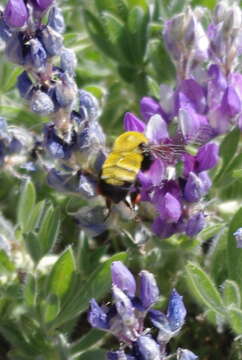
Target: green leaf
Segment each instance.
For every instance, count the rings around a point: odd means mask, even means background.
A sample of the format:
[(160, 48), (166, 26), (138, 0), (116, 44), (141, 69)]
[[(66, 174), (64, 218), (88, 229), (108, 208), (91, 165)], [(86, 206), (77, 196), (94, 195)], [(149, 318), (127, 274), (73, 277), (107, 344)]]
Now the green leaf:
[(43, 318), (45, 323), (48, 323), (54, 320), (58, 314), (60, 310), (60, 301), (58, 297), (54, 294), (50, 294), (47, 298), (47, 300), (43, 302), (42, 306), (43, 312)]
[(15, 269), (14, 263), (12, 262), (4, 250), (0, 249), (0, 268), (1, 272), (13, 272)]
[(148, 6), (148, 2), (145, 0), (127, 0), (129, 7), (130, 8), (138, 6), (142, 8), (144, 9), (142, 10), (147, 10)]
[(32, 274), (28, 274), (28, 276), (23, 288), (23, 294), (25, 302), (29, 307), (35, 306), (37, 297), (37, 284), (36, 279)]
[(223, 298), (225, 306), (229, 306), (233, 305), (239, 308), (241, 303), (241, 301), (240, 290), (235, 281), (230, 280), (226, 280), (223, 285)]
[(116, 1), (110, 0), (95, 0), (95, 4), (99, 12), (107, 11), (121, 17), (124, 21), (126, 18), (128, 13), (128, 9), (127, 4), (125, 0), (114, 0)]
[(234, 130), (228, 133), (223, 140), (220, 146), (220, 157), (222, 158), (224, 166), (225, 165), (229, 164), (228, 163), (232, 158), (236, 152), (239, 142), (240, 136), (240, 132), (238, 128), (235, 128)]
[(84, 284), (80, 287), (80, 278), (77, 274), (76, 278), (73, 278), (72, 285), (64, 298), (62, 302), (62, 306), (61, 311), (55, 323), (56, 326), (59, 326), (67, 321), (68, 321), (83, 312), (87, 310), (91, 298), (95, 298), (98, 302), (111, 288), (111, 274), (110, 267), (112, 262), (117, 260), (124, 261), (127, 257), (127, 253), (118, 253), (113, 256), (102, 264), (92, 273)]
[(160, 87), (156, 81), (152, 78), (149, 76), (147, 77), (149, 92), (149, 94), (154, 97), (158, 99), (160, 98)]
[(104, 332), (100, 330), (96, 329), (91, 329), (86, 335), (82, 336), (79, 340), (74, 343), (71, 344), (71, 354), (76, 355), (76, 356), (83, 352), (84, 351), (90, 348), (99, 342), (104, 338)]
[(193, 263), (189, 262), (186, 267), (187, 277), (188, 284), (191, 289), (196, 297), (205, 305), (209, 308), (223, 315), (224, 313), (224, 308), (222, 299), (212, 280), (210, 278), (199, 266)]
[(236, 281), (240, 288), (240, 292), (242, 293), (242, 275), (241, 277), (242, 271), (242, 249), (238, 248), (236, 242), (235, 238), (233, 234), (238, 228), (242, 227), (242, 208), (240, 208), (236, 214), (234, 216), (230, 224), (229, 229), (227, 247), (227, 254), (228, 266), (229, 274), (231, 279)]
[(84, 10), (84, 16), (86, 27), (87, 30), (91, 38), (98, 48), (106, 55), (118, 61), (118, 56), (115, 51), (115, 48), (113, 48), (107, 37), (105, 29), (103, 26), (102, 22), (89, 11), (88, 10)]
[(48, 252), (52, 250), (56, 242), (59, 232), (60, 227), (59, 212), (50, 205), (47, 209), (42, 220), (40, 228), (38, 235), (41, 249), (42, 256), (46, 255)]
[(201, 6), (209, 8), (209, 9), (213, 9), (215, 6), (217, 2), (216, 0), (193, 0), (192, 3), (193, 6)]
[(242, 333), (242, 310), (235, 308), (231, 308), (227, 310), (227, 312), (231, 328), (233, 329), (233, 331), (239, 335), (241, 335)]
[(17, 79), (18, 77), (22, 72), (23, 71), (21, 67), (16, 67), (15, 69), (13, 68), (11, 72), (8, 73), (8, 75), (6, 83), (5, 83), (2, 91), (5, 93), (12, 89), (16, 84)]
[(39, 241), (38, 236), (36, 233), (32, 232), (28, 233), (25, 233), (23, 237), (26, 248), (33, 261), (36, 263), (41, 259), (41, 250)]
[(35, 232), (37, 229), (39, 225), (41, 217), (42, 217), (45, 206), (45, 202), (44, 200), (39, 202), (34, 206), (32, 213), (30, 215), (25, 227), (25, 232)]
[(129, 46), (130, 50), (133, 54), (133, 59), (134, 63), (142, 64), (146, 49), (148, 40), (148, 31), (149, 15), (148, 11), (144, 11), (141, 7), (134, 7), (129, 13), (127, 24), (128, 34), (127, 39), (129, 42)]
[(91, 350), (86, 352), (77, 359), (79, 360), (106, 360), (106, 351), (101, 349), (99, 350)]
[(19, 201), (18, 206), (17, 215), (17, 219), (18, 223), (21, 227), (24, 232), (28, 225), (28, 222), (34, 208), (35, 203), (36, 199), (36, 195), (35, 188), (32, 182), (28, 180), (26, 180), (23, 187)]
[(48, 283), (47, 287), (48, 289), (48, 293), (54, 294), (60, 297), (63, 297), (68, 290), (70, 286), (73, 274), (74, 274), (76, 267), (72, 249), (71, 247), (68, 247), (60, 256), (56, 263), (54, 264), (48, 279)]

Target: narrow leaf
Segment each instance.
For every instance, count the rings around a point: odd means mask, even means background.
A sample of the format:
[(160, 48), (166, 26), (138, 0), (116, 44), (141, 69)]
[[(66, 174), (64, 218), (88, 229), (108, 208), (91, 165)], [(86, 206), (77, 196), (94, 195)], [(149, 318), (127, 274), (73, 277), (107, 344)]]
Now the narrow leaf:
[(236, 334), (241, 335), (242, 333), (242, 310), (236, 308), (232, 308), (227, 310), (228, 315), (231, 327), (234, 331)]
[(199, 266), (195, 264), (190, 262), (186, 267), (187, 276), (188, 284), (189, 282), (194, 292), (194, 295), (199, 298), (200, 301), (209, 308), (223, 315), (224, 309), (222, 299), (212, 280), (210, 278)]
[(226, 280), (223, 285), (223, 298), (225, 306), (229, 306), (233, 305), (239, 308), (241, 303), (241, 299), (240, 292), (238, 285), (234, 281), (230, 280)]
[(27, 227), (29, 219), (32, 213), (35, 204), (36, 198), (36, 194), (34, 186), (32, 182), (28, 180), (24, 183), (23, 189), (21, 192), (21, 194), (18, 206), (17, 217), (18, 223), (21, 227), (23, 231), (25, 231)]
[(58, 211), (55, 210), (51, 204), (46, 211), (42, 221), (38, 235), (41, 248), (42, 256), (46, 255), (50, 250), (52, 250), (56, 242), (59, 232), (60, 224), (59, 215)]
[(75, 271), (75, 263), (73, 253), (71, 247), (68, 247), (62, 254), (54, 265), (49, 276), (48, 283), (47, 288), (48, 286), (48, 293), (54, 294), (60, 297), (61, 297), (66, 293), (69, 288), (73, 274)]

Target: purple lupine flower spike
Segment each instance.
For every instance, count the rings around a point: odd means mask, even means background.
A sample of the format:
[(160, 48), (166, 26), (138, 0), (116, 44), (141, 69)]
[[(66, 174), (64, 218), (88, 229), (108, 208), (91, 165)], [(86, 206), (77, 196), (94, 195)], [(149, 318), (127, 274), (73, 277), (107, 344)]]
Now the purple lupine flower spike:
[(194, 360), (198, 359), (198, 356), (197, 356), (192, 352), (190, 350), (184, 349), (179, 348), (177, 352), (177, 360)]
[(237, 248), (242, 248), (242, 228), (240, 228), (235, 232), (233, 233), (235, 234), (233, 234), (236, 240), (237, 244)]
[(108, 320), (107, 315), (97, 303), (95, 299), (92, 299), (90, 302), (90, 309), (88, 315), (88, 320), (92, 327), (102, 329), (108, 329)]
[(185, 321), (186, 311), (183, 301), (183, 297), (179, 295), (177, 291), (174, 288), (169, 299), (167, 314), (167, 317), (172, 331), (179, 331), (180, 329), (183, 325)]
[(112, 277), (112, 281), (113, 285), (115, 285), (120, 289), (126, 294), (131, 297), (135, 297), (136, 287), (136, 283), (134, 278), (132, 274), (126, 266), (120, 261), (116, 261), (114, 262), (113, 262), (111, 267)]
[(140, 272), (140, 297), (142, 304), (143, 305), (145, 309), (147, 309), (151, 306), (158, 301), (159, 295), (159, 290), (155, 279), (153, 274), (147, 271), (144, 270)]
[(145, 124), (133, 114), (129, 112), (126, 112), (124, 118), (124, 127), (125, 131), (131, 131), (144, 132), (145, 126)]
[(28, 12), (25, 4), (23, 0), (9, 0), (4, 10), (3, 15), (4, 19), (6, 23), (9, 27), (20, 27), (24, 26), (28, 18)]

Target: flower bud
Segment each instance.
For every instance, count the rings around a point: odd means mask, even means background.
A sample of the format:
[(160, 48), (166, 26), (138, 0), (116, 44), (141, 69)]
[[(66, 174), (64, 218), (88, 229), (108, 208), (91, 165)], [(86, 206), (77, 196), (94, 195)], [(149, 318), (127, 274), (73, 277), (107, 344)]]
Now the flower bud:
[(131, 131), (144, 132), (145, 126), (145, 124), (138, 118), (133, 114), (129, 112), (126, 112), (124, 116), (124, 127), (125, 131)]
[(242, 248), (242, 228), (240, 228), (235, 232), (233, 234), (237, 243), (237, 248)]
[(205, 224), (205, 218), (203, 212), (199, 212), (197, 213), (192, 215), (189, 219), (187, 223), (185, 231), (188, 236), (192, 237), (198, 234), (203, 228)]
[(46, 64), (47, 59), (47, 55), (46, 52), (41, 43), (38, 39), (31, 39), (29, 42), (30, 47), (31, 59), (33, 65), (38, 71), (43, 70)]
[(194, 360), (198, 359), (198, 356), (197, 356), (192, 352), (190, 350), (184, 349), (179, 348), (177, 351), (177, 360)]
[(160, 200), (157, 204), (157, 209), (159, 212), (160, 218), (168, 223), (177, 222), (179, 219), (181, 215), (181, 205), (178, 199), (171, 194), (172, 193), (167, 192), (164, 196), (162, 196)]
[(64, 159), (66, 160), (70, 158), (72, 151), (72, 147), (69, 143), (65, 142), (62, 138), (57, 135), (55, 127), (53, 124), (47, 124), (44, 129), (44, 145), (49, 153), (53, 158), (60, 159)]
[(88, 320), (92, 327), (102, 329), (108, 329), (109, 325), (108, 324), (108, 319), (107, 315), (97, 303), (95, 299), (92, 299), (90, 302), (90, 308), (88, 314)]
[(33, 84), (31, 80), (26, 71), (24, 71), (18, 76), (16, 85), (20, 94), (21, 97), (28, 100), (31, 98), (31, 93), (33, 89)]
[(228, 5), (226, 1), (219, 1), (215, 8), (214, 15), (214, 19), (217, 24), (223, 21), (224, 21), (226, 14), (227, 16), (228, 10)]
[(32, 96), (30, 102), (30, 106), (32, 111), (40, 115), (44, 115), (42, 116), (48, 115), (54, 112), (54, 104), (49, 96), (45, 93), (40, 90), (37, 90)]
[(236, 4), (234, 3), (229, 9), (227, 12), (226, 17), (224, 21), (223, 28), (224, 33), (232, 35), (232, 36), (237, 35), (237, 33), (240, 29), (242, 21), (241, 11), (240, 7)]
[(60, 54), (63, 44), (63, 39), (61, 35), (48, 26), (45, 26), (41, 31), (39, 36), (40, 40), (43, 45), (48, 56), (51, 57), (55, 56)]
[(186, 201), (191, 202), (198, 202), (203, 195), (204, 193), (204, 189), (202, 180), (194, 173), (192, 172), (190, 172), (184, 190), (184, 197)]
[(140, 272), (140, 297), (142, 304), (143, 305), (145, 309), (147, 309), (159, 300), (159, 289), (153, 274), (147, 271), (144, 270)]
[(50, 9), (48, 17), (48, 26), (49, 26), (53, 29), (60, 34), (64, 33), (65, 29), (65, 24), (63, 15), (61, 9), (58, 7), (54, 6)]
[(179, 295), (175, 289), (173, 289), (169, 299), (167, 314), (167, 318), (169, 322), (170, 327), (173, 332), (175, 331), (179, 331), (183, 325), (185, 321), (186, 311), (183, 301), (183, 297)]
[(74, 51), (70, 49), (64, 48), (63, 48), (61, 52), (60, 63), (61, 69), (66, 72), (71, 76), (73, 76), (75, 72), (75, 69), (77, 65), (77, 59)]
[(115, 303), (116, 309), (122, 320), (123, 324), (127, 327), (131, 327), (136, 325), (136, 319), (134, 313), (134, 308), (132, 304), (130, 299), (125, 294), (122, 290), (115, 285), (113, 285), (113, 298)]
[(136, 283), (134, 278), (132, 274), (126, 266), (120, 261), (116, 261), (111, 264), (112, 281), (113, 285), (115, 285), (120, 289), (127, 295), (130, 297), (134, 297), (135, 296), (136, 288)]
[(76, 85), (75, 83), (70, 76), (66, 73), (60, 75), (60, 77), (61, 81), (58, 81), (55, 88), (55, 93), (56, 99), (60, 107), (64, 108), (70, 106), (74, 102), (76, 95)]
[(138, 338), (137, 342), (137, 346), (139, 353), (140, 353), (143, 360), (160, 360), (161, 356), (158, 344), (149, 336), (146, 336), (142, 335)]
[(116, 351), (108, 352), (107, 355), (107, 360), (131, 360), (133, 358), (135, 360), (135, 358), (129, 356), (127, 357), (123, 350), (118, 350), (120, 351)]
[(90, 93), (84, 90), (79, 90), (78, 94), (79, 100), (80, 109), (79, 111), (82, 118), (83, 119), (91, 121), (96, 119), (99, 114), (99, 108), (98, 103), (95, 97)]
[(5, 42), (9, 41), (12, 35), (12, 33), (9, 27), (6, 23), (3, 18), (4, 17), (0, 15), (0, 36), (1, 40), (5, 41)]
[(9, 0), (4, 10), (3, 15), (4, 19), (6, 23), (9, 27), (20, 27), (24, 26), (28, 18), (28, 12), (25, 4), (23, 0)]
[(209, 143), (204, 145), (199, 149), (197, 156), (196, 154), (196, 160), (197, 166), (196, 170), (197, 172), (201, 172), (205, 170), (208, 170), (214, 167), (217, 163), (219, 159), (218, 152), (219, 149), (217, 144), (213, 143)]
[(34, 8), (39, 11), (43, 11), (42, 12), (48, 9), (53, 2), (55, 0), (31, 0), (31, 2)]

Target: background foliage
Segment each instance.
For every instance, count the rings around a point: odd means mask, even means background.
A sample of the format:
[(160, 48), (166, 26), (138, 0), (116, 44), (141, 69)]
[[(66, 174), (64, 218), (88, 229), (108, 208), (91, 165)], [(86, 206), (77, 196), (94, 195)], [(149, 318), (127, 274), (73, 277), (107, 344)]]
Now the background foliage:
[[(198, 354), (201, 360), (242, 359), (242, 308), (241, 304), (242, 286), (242, 249), (237, 249), (233, 234), (242, 224), (242, 210), (241, 135), (235, 130), (219, 141), (221, 161), (213, 176), (213, 188), (210, 195), (214, 218), (209, 219), (209, 227), (204, 230), (193, 241), (181, 236), (161, 241), (153, 236), (143, 253), (134, 240), (135, 226), (131, 224), (129, 233), (115, 231), (103, 238), (92, 239), (80, 230), (67, 211), (74, 202), (81, 206), (81, 200), (68, 197), (49, 188), (42, 174), (33, 174), (32, 181), (22, 181), (5, 172), (0, 172), (0, 235), (8, 240), (14, 250), (14, 257), (8, 256), (8, 251), (0, 250), (0, 341), (1, 359), (100, 359), (105, 359), (105, 349), (115, 346), (113, 339), (107, 338), (101, 331), (91, 329), (86, 320), (86, 312), (90, 298), (105, 299), (110, 288), (110, 265), (113, 260), (124, 260), (135, 271), (145, 268), (155, 273), (163, 296), (160, 304), (163, 308), (170, 289), (175, 285), (184, 296), (188, 314), (187, 325), (178, 339), (171, 344), (171, 350), (179, 345), (191, 349)], [(76, 80), (79, 87), (90, 91), (98, 98), (103, 109), (101, 123), (111, 144), (116, 135), (122, 133), (122, 117), (125, 111), (138, 112), (140, 97), (146, 95), (157, 96), (160, 82), (174, 82), (175, 74), (173, 65), (165, 51), (161, 36), (163, 20), (180, 11), (187, 5), (214, 8), (215, 0), (156, 0), (152, 1), (140, 0), (57, 0), (64, 12), (66, 21), (65, 46), (75, 50), (78, 60)], [(15, 90), (15, 82), (22, 69), (8, 63), (1, 53), (0, 79), (0, 101), (1, 115), (7, 118), (10, 124), (20, 125), (39, 133), (47, 119), (31, 114)], [(148, 6), (153, 8), (152, 15), (148, 16)]]

